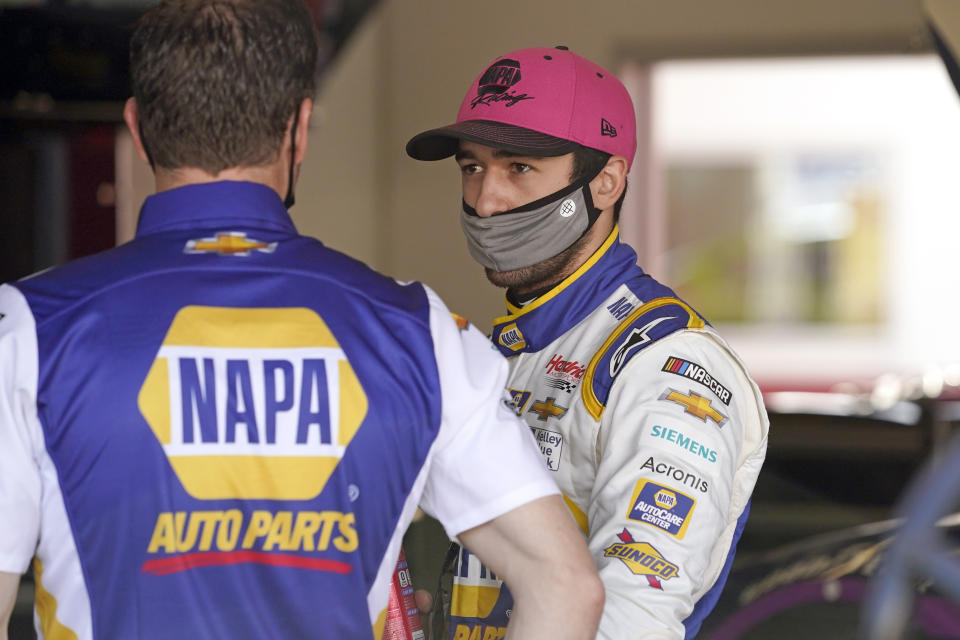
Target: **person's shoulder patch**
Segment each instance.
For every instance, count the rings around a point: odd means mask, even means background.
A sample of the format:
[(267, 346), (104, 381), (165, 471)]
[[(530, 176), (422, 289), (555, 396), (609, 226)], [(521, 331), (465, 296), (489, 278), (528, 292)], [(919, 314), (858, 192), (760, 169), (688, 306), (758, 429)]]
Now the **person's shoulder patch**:
[(702, 329), (705, 325), (704, 320), (684, 302), (675, 297), (663, 297), (650, 300), (640, 305), (627, 315), (593, 356), (585, 374), (581, 389), (585, 407), (594, 418), (599, 420), (614, 381), (630, 360), (644, 349), (664, 337), (682, 329)]

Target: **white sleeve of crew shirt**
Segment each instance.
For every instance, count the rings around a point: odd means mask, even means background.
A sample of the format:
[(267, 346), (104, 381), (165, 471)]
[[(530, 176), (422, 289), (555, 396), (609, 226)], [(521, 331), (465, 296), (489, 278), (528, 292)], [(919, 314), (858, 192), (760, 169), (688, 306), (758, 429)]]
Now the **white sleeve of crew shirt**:
[(471, 325), (461, 329), (438, 296), (425, 286), (430, 303), (430, 320), (442, 399), (442, 422), (435, 443), (421, 505), (424, 510), (441, 522), (451, 539), (461, 532), (482, 524), (538, 498), (559, 493), (555, 482), (544, 467), (541, 454), (529, 428), (507, 405), (505, 384), (508, 370), (507, 362), (484, 335)]
[(0, 285), (0, 571), (12, 573), (24, 573), (34, 555), (39, 535), (41, 500), (41, 479), (36, 453), (43, 440), (37, 415), (38, 354), (35, 325), (33, 317), (24, 297), (17, 289), (9, 285)]

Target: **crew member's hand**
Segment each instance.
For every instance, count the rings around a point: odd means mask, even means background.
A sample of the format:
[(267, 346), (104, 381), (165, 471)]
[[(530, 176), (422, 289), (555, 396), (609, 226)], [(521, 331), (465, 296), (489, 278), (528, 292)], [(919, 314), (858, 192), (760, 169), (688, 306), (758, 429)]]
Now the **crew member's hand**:
[(429, 591), (422, 589), (417, 589), (414, 593), (414, 598), (419, 611), (424, 614), (428, 613), (432, 610), (433, 602), (433, 598)]

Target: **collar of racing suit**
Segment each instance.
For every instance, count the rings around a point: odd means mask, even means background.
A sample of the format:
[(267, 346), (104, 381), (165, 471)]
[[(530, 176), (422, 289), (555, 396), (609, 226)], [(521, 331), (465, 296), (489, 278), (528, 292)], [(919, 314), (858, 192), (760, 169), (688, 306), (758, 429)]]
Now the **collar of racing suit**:
[(140, 212), (136, 233), (137, 237), (155, 233), (180, 230), (196, 230), (199, 222), (203, 228), (219, 229), (225, 224), (273, 230), (283, 233), (296, 233), (295, 227), (281, 198), (272, 188), (259, 183), (231, 181), (218, 181), (183, 186), (159, 192), (146, 198)]
[(601, 247), (577, 270), (546, 293), (522, 307), (515, 306), (507, 299), (507, 315), (494, 320), (491, 339), (503, 355), (510, 356), (525, 352), (535, 352), (549, 344), (585, 318), (589, 314), (628, 278), (645, 275), (636, 263), (637, 257), (633, 249), (619, 241), (619, 229), (616, 225)]

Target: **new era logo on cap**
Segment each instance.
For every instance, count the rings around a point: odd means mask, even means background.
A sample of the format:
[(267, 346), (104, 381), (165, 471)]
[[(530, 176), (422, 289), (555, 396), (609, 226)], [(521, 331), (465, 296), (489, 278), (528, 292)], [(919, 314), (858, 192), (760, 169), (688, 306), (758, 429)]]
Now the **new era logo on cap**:
[(609, 137), (617, 137), (618, 134), (616, 128), (608, 121), (604, 118), (601, 118), (601, 135)]

